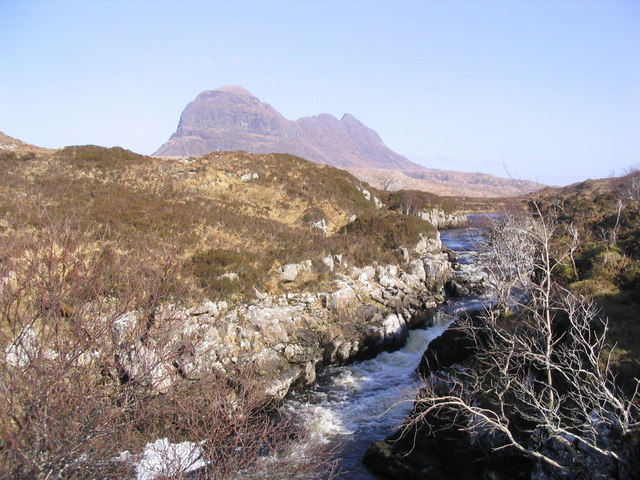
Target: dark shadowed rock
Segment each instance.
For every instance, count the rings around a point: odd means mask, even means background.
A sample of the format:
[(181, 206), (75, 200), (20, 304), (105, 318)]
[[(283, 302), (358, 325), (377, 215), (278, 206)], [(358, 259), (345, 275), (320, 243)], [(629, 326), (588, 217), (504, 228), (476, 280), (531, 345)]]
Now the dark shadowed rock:
[(461, 324), (465, 321), (470, 318), (474, 326), (479, 326), (481, 322), (479, 318), (480, 312), (470, 312), (465, 314), (465, 317), (457, 320), (440, 336), (432, 341), (423, 355), (421, 362), (416, 371), (421, 375), (426, 377), (433, 372), (453, 365), (464, 361), (471, 357), (476, 351), (476, 341), (467, 329), (461, 328)]
[(418, 429), (410, 429), (401, 436), (399, 431), (385, 440), (374, 443), (366, 452), (363, 461), (371, 470), (384, 478), (411, 480), (475, 480), (480, 479), (503, 480), (529, 480), (531, 471), (531, 461), (515, 452), (496, 453), (490, 456), (470, 443), (468, 437), (460, 430), (447, 428), (443, 430), (430, 430), (428, 425)]
[[(414, 407), (413, 411), (401, 429), (383, 440), (375, 443), (368, 448), (363, 461), (370, 469), (386, 478), (393, 479), (400, 478), (408, 480), (473, 480), (480, 479), (503, 480), (527, 480), (531, 478), (532, 462), (516, 450), (507, 448), (493, 451), (475, 437), (469, 434), (465, 418), (455, 409), (441, 409), (429, 412), (425, 410), (426, 403), (417, 402)], [(445, 369), (444, 376), (432, 384), (436, 395), (448, 395), (454, 387), (448, 379), (457, 375), (450, 376), (452, 369)], [(412, 422), (418, 415), (420, 420)]]

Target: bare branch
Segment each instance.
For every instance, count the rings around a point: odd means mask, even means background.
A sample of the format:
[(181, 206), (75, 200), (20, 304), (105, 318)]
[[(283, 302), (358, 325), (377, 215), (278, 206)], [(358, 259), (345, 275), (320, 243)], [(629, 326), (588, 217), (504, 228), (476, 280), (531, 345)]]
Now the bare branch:
[(577, 230), (569, 225), (570, 240), (561, 250), (553, 241), (562, 229), (553, 217), (547, 217), (534, 205), (535, 215), (523, 220), (507, 217), (495, 224), (486, 246), (490, 267), (489, 275), (498, 300), (498, 307), (487, 311), (482, 324), (465, 323), (461, 326), (475, 339), (476, 353), (468, 368), (433, 373), (420, 394), (415, 414), (406, 428), (432, 423), (454, 426), (467, 432), (471, 441), (481, 442), (494, 451), (512, 448), (555, 471), (567, 472), (581, 465), (591, 465), (593, 457), (609, 459), (601, 465), (624, 466), (630, 461), (621, 445), (626, 435), (640, 428), (639, 386), (631, 397), (626, 398), (618, 388), (603, 352), (608, 326), (592, 303), (576, 296), (556, 283), (555, 270), (559, 262), (573, 255), (578, 243)]

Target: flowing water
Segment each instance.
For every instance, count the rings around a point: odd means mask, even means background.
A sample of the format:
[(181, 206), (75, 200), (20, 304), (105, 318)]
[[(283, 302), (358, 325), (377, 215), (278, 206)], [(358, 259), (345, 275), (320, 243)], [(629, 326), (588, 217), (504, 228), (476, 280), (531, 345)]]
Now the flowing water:
[[(423, 330), (414, 330), (410, 332), (406, 345), (401, 349), (394, 352), (384, 352), (372, 359), (343, 366), (329, 367), (323, 371), (314, 387), (291, 396), (284, 407), (293, 413), (316, 434), (325, 440), (341, 447), (340, 466), (345, 475), (340, 478), (360, 480), (381, 478), (367, 470), (362, 461), (366, 449), (373, 443), (386, 437), (399, 427), (410, 412), (420, 382), (415, 370), (430, 341), (439, 336), (446, 328), (456, 312), (481, 308), (486, 304), (486, 299), (480, 298), (458, 299), (440, 307), (438, 318), (434, 326)], [(467, 228), (442, 232), (442, 241), (457, 253), (460, 263), (473, 264), (477, 262), (476, 250), (481, 237), (481, 230)]]

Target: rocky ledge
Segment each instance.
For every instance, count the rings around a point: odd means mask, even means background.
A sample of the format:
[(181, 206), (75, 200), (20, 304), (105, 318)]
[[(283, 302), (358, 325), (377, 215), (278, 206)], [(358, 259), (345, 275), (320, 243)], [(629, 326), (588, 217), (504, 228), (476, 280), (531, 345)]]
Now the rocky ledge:
[(418, 212), (417, 216), (429, 222), (438, 229), (459, 228), (468, 225), (468, 219), (466, 215), (460, 214), (450, 214), (441, 209), (434, 208), (432, 209)]
[(230, 372), (241, 366), (253, 366), (267, 382), (267, 392), (270, 397), (282, 398), (292, 386), (304, 386), (314, 383), (317, 369), (320, 365), (341, 364), (374, 355), (381, 351), (400, 348), (405, 342), (409, 329), (430, 324), (433, 310), (443, 299), (444, 286), (452, 276), (451, 265), (438, 237), (429, 240), (424, 239), (408, 253), (413, 257), (401, 266), (393, 265), (344, 268), (335, 275), (334, 288), (331, 292), (313, 293), (292, 293), (273, 296), (263, 294), (253, 303), (231, 307), (225, 302), (208, 302), (191, 309), (167, 306), (155, 314), (155, 325), (171, 325), (170, 329), (154, 328), (147, 337), (133, 341), (131, 332), (138, 323), (136, 312), (129, 312), (117, 321), (113, 334), (120, 349), (120, 366), (127, 378), (148, 383), (159, 392), (166, 391), (178, 377), (197, 379), (213, 369)]

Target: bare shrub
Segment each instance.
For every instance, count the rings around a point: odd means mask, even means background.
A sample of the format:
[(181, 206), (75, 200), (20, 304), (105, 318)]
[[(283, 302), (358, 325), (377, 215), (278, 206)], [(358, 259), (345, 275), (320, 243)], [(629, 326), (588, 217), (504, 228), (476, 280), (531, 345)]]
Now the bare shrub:
[[(46, 226), (32, 236), (2, 240), (0, 271), (0, 449), (0, 479), (39, 479), (134, 478), (136, 460), (141, 461), (146, 444), (162, 440), (197, 445), (203, 468), (190, 474), (201, 478), (224, 479), (248, 475), (296, 478), (326, 469), (330, 464), (320, 451), (311, 447), (293, 461), (285, 455), (308, 434), (294, 429), (288, 419), (278, 417), (276, 406), (264, 402), (264, 388), (254, 371), (213, 372), (205, 378), (187, 379), (179, 369), (185, 352), (179, 341), (184, 319), (177, 310), (163, 304), (175, 290), (172, 286), (180, 266), (172, 255), (162, 259), (121, 253), (116, 245), (86, 240), (94, 234), (75, 231), (68, 226)], [(167, 449), (153, 478), (168, 474), (179, 479), (188, 465), (175, 465), (186, 460)], [(123, 461), (123, 451), (133, 452), (128, 461)]]
[(469, 369), (460, 373), (444, 372), (436, 373), (421, 392), (413, 425), (427, 424), (436, 417), (448, 428), (460, 428), (467, 432), (472, 443), (495, 452), (506, 450), (517, 451), (537, 462), (539, 470), (552, 477), (585, 472), (586, 478), (610, 475), (625, 479), (630, 474), (635, 455), (627, 446), (632, 438), (637, 438), (640, 422), (638, 403), (639, 381), (628, 397), (617, 386), (608, 357), (603, 355), (608, 325), (591, 302), (576, 296), (556, 283), (554, 273), (563, 255), (571, 255), (572, 246), (560, 248), (551, 241), (562, 226), (540, 215), (516, 226), (510, 221), (504, 222), (493, 234), (493, 260), (498, 261), (491, 276), (497, 289), (500, 308), (488, 310), (481, 324), (468, 322), (461, 327), (475, 343), (475, 356)]

